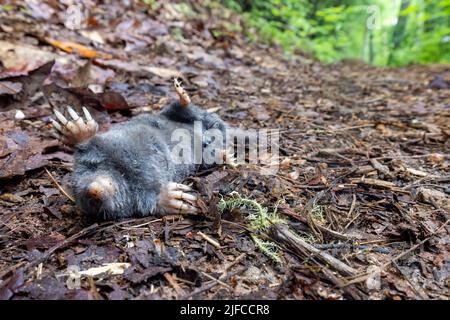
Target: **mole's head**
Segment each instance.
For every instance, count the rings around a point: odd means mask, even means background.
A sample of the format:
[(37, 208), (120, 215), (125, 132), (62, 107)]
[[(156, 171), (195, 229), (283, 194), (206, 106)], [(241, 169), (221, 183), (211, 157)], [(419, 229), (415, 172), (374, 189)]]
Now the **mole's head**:
[(76, 180), (74, 186), (77, 203), (84, 213), (91, 219), (113, 219), (121, 217), (126, 212), (127, 198), (127, 186), (121, 177), (117, 177), (107, 172), (94, 172), (92, 174)]

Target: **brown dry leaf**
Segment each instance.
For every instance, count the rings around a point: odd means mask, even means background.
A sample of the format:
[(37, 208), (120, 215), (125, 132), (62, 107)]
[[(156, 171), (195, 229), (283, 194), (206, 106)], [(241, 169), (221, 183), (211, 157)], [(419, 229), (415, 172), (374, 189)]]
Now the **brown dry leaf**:
[(183, 78), (182, 73), (178, 71), (173, 69), (157, 67), (149, 66), (143, 66), (133, 62), (124, 61), (120, 60), (113, 59), (109, 60), (97, 59), (96, 58), (95, 63), (101, 66), (132, 73), (141, 74), (149, 74), (156, 75), (164, 79), (170, 79), (175, 77), (179, 78)]
[(43, 167), (44, 166), (49, 164), (49, 160), (54, 156), (51, 154), (42, 155), (45, 149), (51, 146), (55, 146), (57, 142), (53, 140), (43, 142), (42, 140), (34, 136), (30, 136), (20, 129), (15, 127), (14, 121), (2, 119), (2, 128), (0, 128), (0, 179), (7, 179), (16, 176), (23, 175), (28, 171)]
[(35, 69), (43, 64), (53, 60), (63, 61), (64, 59), (60, 58), (54, 53), (43, 50), (38, 47), (24, 44), (0, 41), (0, 59), (2, 62), (4, 67), (11, 70), (24, 71), (20, 74), (10, 74), (10, 76), (26, 75), (27, 71)]
[[(18, 73), (14, 71), (5, 71), (0, 74), (0, 78), (4, 79), (3, 84), (7, 80), (8, 83), (12, 82), (15, 83), (20, 84), (21, 90), (16, 94), (15, 98), (19, 103), (20, 107), (23, 108), (24, 107), (23, 103), (27, 103), (31, 102), (28, 99), (40, 89), (44, 81), (49, 75), (54, 65), (55, 61), (51, 61), (44, 64), (33, 70), (26, 72), (21, 71)], [(9, 108), (14, 106), (13, 100), (11, 103), (7, 103), (4, 105), (0, 105), (3, 107)], [(16, 84), (15, 87), (17, 89), (20, 87)]]
[(297, 180), (299, 178), (300, 174), (300, 170), (297, 168), (295, 168), (294, 171), (290, 172), (288, 175), (289, 178), (293, 180)]
[(445, 159), (443, 155), (438, 153), (432, 153), (428, 158), (429, 161), (435, 165), (441, 165), (444, 161)]
[(43, 91), (50, 101), (52, 99), (52, 95), (56, 95), (65, 100), (66, 104), (80, 108), (83, 106), (88, 106), (100, 110), (125, 110), (130, 108), (130, 107), (127, 101), (120, 93), (113, 91), (109, 91), (98, 93), (93, 92), (90, 88), (80, 87), (82, 88), (64, 88), (54, 83), (52, 83), (43, 87)]
[(21, 197), (14, 194), (9, 193), (5, 193), (1, 195), (0, 196), (0, 200), (1, 200), (14, 203), (19, 203), (24, 201), (25, 200)]
[(125, 270), (126, 269), (132, 265), (129, 263), (107, 263), (100, 267), (94, 267), (87, 270), (81, 271), (79, 273), (80, 275), (91, 276), (96, 276), (101, 274), (105, 274), (118, 275), (123, 274)]
[(196, 46), (195, 47), (191, 47), (191, 51), (186, 54), (188, 58), (206, 66), (215, 67), (213, 68), (221, 69), (225, 69), (225, 64), (223, 60), (215, 55), (210, 54), (206, 52), (205, 51), (202, 47)]
[(96, 51), (85, 46), (74, 42), (66, 41), (62, 41), (56, 40), (49, 38), (45, 38), (45, 41), (51, 45), (59, 49), (69, 53), (75, 53), (83, 57), (93, 59), (97, 58), (106, 59), (112, 59), (112, 55)]
[(0, 300), (7, 300), (11, 298), (18, 290), (25, 283), (24, 270), (23, 268), (19, 268), (19, 269), (15, 271), (13, 275), (8, 279), (3, 282), (0, 283)]
[(447, 195), (444, 193), (440, 191), (428, 188), (422, 187), (420, 188), (419, 188), (417, 192), (417, 196), (419, 200), (428, 203), (436, 203), (443, 207), (447, 207), (450, 205), (450, 201)]
[(162, 78), (166, 79), (170, 79), (176, 77), (176, 78), (180, 78), (183, 76), (182, 75), (179, 71), (171, 69), (158, 67), (144, 67), (145, 70)]
[(65, 236), (57, 232), (52, 232), (48, 235), (45, 235), (26, 240), (24, 243), (26, 246), (28, 251), (30, 251), (37, 248), (38, 249), (48, 249), (52, 247), (60, 242), (65, 240), (66, 238)]
[(0, 81), (0, 95), (14, 95), (22, 91), (22, 84), (8, 81)]
[(308, 180), (308, 185), (314, 186), (319, 185), (326, 185), (328, 181), (327, 182), (327, 178), (323, 175), (320, 175), (316, 176), (309, 181)]

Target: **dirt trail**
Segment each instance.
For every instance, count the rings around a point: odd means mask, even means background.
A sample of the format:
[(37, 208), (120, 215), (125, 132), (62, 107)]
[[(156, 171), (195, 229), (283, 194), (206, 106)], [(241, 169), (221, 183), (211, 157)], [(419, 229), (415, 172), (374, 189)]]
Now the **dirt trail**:
[[(450, 66), (437, 65), (379, 69), (353, 61), (326, 66), (302, 54), (288, 59), (277, 49), (251, 43), (234, 27), (241, 24), (239, 17), (219, 7), (166, 4), (153, 11), (144, 5), (122, 6), (118, 3), (95, 5), (89, 0), (81, 28), (70, 30), (66, 5), (43, 1), (38, 5), (17, 4), (0, 13), (0, 58), (4, 67), (0, 74), (0, 299), (160, 299), (192, 298), (197, 299), (243, 298), (302, 299), (449, 299), (449, 293), (449, 172)], [(256, 164), (204, 172), (190, 179), (203, 195), (209, 214), (205, 217), (176, 217), (136, 219), (92, 225), (86, 222), (56, 183), (69, 192), (72, 153), (51, 136), (50, 116), (52, 107), (88, 105), (104, 131), (113, 123), (122, 121), (138, 113), (158, 110), (175, 97), (170, 78), (180, 76), (194, 103), (217, 112), (231, 124), (254, 129), (264, 128), (280, 130), (280, 169), (276, 175), (263, 176)], [(270, 211), (276, 210), (306, 245), (301, 247), (276, 227), (265, 235), (280, 246), (280, 262), (276, 263), (256, 246), (245, 221), (249, 208), (219, 214), (216, 208), (218, 200), (233, 191), (258, 202)], [(350, 268), (352, 275), (346, 274), (328, 256)], [(308, 245), (320, 253), (308, 254)], [(105, 266), (109, 273), (95, 268)]]

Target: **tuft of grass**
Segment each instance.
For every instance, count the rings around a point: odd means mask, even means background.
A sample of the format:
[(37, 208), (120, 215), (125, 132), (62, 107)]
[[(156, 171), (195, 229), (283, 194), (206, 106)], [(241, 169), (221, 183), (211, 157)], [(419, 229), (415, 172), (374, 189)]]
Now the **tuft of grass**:
[(272, 224), (286, 224), (287, 222), (278, 215), (276, 211), (270, 212), (255, 200), (243, 198), (237, 193), (232, 193), (232, 198), (227, 200), (221, 199), (218, 204), (218, 208), (219, 212), (230, 211), (237, 208), (244, 208), (249, 212), (246, 218), (250, 229), (256, 233), (251, 235), (252, 239), (259, 250), (277, 263), (282, 263), (279, 254), (279, 246), (271, 241), (263, 241), (257, 234), (261, 232), (267, 231)]
[(8, 12), (14, 10), (15, 6), (11, 4), (6, 4), (4, 5), (0, 5), (0, 11)]
[(323, 208), (321, 205), (316, 205), (312, 208), (311, 213), (312, 218), (319, 224), (324, 224), (326, 221)]

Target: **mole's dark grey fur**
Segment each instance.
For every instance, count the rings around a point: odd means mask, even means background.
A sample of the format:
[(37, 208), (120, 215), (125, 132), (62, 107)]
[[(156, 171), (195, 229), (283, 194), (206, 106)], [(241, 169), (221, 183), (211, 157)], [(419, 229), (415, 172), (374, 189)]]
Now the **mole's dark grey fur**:
[[(163, 186), (169, 182), (181, 182), (186, 177), (195, 173), (203, 165), (194, 163), (186, 164), (174, 164), (170, 157), (170, 149), (178, 142), (172, 142), (171, 137), (173, 130), (181, 128), (187, 129), (193, 135), (193, 121), (201, 121), (204, 130), (214, 128), (219, 129), (225, 137), (227, 126), (216, 114), (207, 112), (192, 104), (187, 107), (183, 107), (178, 103), (173, 103), (156, 115), (145, 114), (139, 115), (124, 123), (114, 125), (106, 132), (97, 134), (88, 140), (75, 146), (75, 165), (72, 177), (73, 189), (78, 206), (88, 217), (100, 219), (114, 219), (132, 216), (142, 216), (165, 213), (158, 206), (158, 196)], [(114, 181), (116, 189), (114, 196), (101, 200), (97, 200), (89, 196), (87, 186), (100, 176), (108, 176)]]

